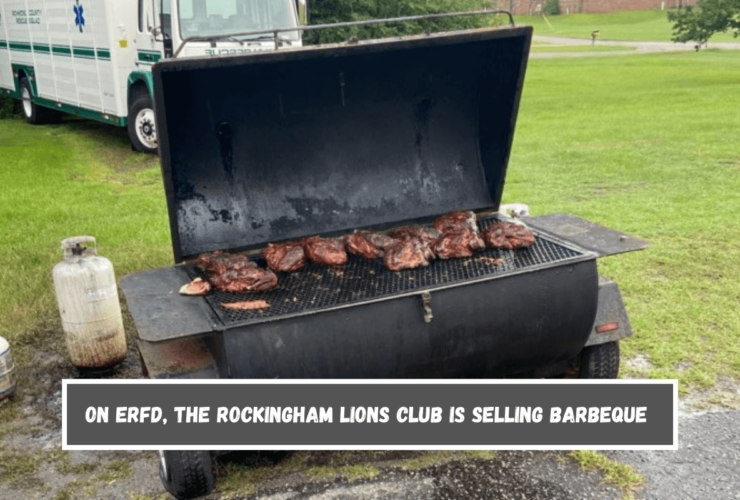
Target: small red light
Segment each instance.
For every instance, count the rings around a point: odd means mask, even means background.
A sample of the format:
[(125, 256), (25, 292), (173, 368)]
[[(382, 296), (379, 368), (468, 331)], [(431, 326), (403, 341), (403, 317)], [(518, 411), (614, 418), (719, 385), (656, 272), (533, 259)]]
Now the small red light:
[(610, 322), (612, 323), (608, 323), (600, 325), (596, 327), (596, 332), (599, 333), (604, 333), (616, 330), (620, 327), (619, 326), (617, 322)]

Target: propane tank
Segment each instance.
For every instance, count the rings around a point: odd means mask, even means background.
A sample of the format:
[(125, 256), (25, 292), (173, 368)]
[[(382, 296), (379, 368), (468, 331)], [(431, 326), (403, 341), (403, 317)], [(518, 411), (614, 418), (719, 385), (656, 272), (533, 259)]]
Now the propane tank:
[(98, 256), (96, 248), (83, 247), (82, 243), (96, 243), (95, 237), (81, 236), (67, 239), (61, 243), (65, 258), (53, 267), (53, 277), (59, 309), (68, 349), (73, 365), (79, 368), (105, 368), (122, 361), (125, 356), (127, 347), (113, 266), (108, 259)]
[(10, 347), (7, 341), (2, 337), (0, 337), (0, 401), (2, 401), (14, 394), (15, 390), (15, 384), (13, 380), (13, 373), (14, 366), (10, 351)]

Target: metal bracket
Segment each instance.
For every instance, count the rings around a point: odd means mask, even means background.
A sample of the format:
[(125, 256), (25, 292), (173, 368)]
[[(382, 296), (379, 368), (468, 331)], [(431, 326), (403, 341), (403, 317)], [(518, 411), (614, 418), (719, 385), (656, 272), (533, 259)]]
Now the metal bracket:
[(424, 312), (424, 318), (426, 323), (431, 323), (433, 318), (433, 314), (431, 304), (431, 293), (425, 290), (421, 295)]

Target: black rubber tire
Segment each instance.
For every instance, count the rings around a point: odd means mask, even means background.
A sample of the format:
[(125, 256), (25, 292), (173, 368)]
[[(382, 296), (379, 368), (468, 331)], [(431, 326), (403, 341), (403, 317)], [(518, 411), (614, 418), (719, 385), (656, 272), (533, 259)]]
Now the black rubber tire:
[[(154, 154), (158, 153), (158, 148), (150, 146), (141, 141), (137, 133), (137, 127), (136, 118), (141, 111), (147, 109), (154, 110), (152, 98), (146, 93), (142, 93), (135, 97), (129, 110), (128, 119), (128, 133), (130, 141), (134, 150), (147, 153)], [(153, 127), (154, 140), (156, 143), (156, 127)], [(153, 122), (151, 125), (154, 126)]]
[(583, 349), (580, 355), (579, 378), (588, 379), (615, 379), (618, 377), (620, 360), (619, 341), (591, 346)]
[[(61, 122), (62, 115), (59, 111), (34, 104), (31, 100), (30, 106), (31, 110), (30, 116), (26, 111), (21, 98), (21, 111), (26, 118), (28, 122), (34, 125), (58, 123)], [(28, 78), (24, 76), (19, 82), (21, 91), (23, 94), (23, 90), (27, 90), (30, 96), (33, 97), (33, 90)]]
[(179, 500), (188, 500), (207, 495), (213, 490), (215, 482), (210, 451), (163, 451), (166, 465), (160, 460), (159, 472), (161, 480), (167, 491)]

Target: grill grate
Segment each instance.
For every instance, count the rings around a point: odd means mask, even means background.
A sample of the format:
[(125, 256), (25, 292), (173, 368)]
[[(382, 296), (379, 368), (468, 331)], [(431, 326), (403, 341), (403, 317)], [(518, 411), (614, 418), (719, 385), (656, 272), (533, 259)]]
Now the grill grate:
[[(225, 325), (232, 326), (261, 322), (281, 316), (327, 309), (338, 306), (366, 301), (488, 277), (498, 277), (529, 267), (568, 260), (582, 256), (581, 252), (565, 246), (537, 232), (536, 244), (530, 248), (513, 251), (487, 249), (465, 259), (434, 260), (430, 266), (394, 273), (385, 269), (381, 259), (369, 260), (350, 255), (347, 264), (338, 270), (310, 263), (297, 273), (279, 273), (279, 286), (269, 292), (236, 294), (213, 291), (205, 298)], [(259, 299), (265, 299), (270, 305), (269, 309), (254, 311), (226, 310), (220, 304)], [(503, 265), (493, 266), (480, 257), (501, 258)], [(187, 270), (191, 277), (204, 276), (195, 266), (189, 266)], [(496, 219), (479, 220), (479, 224), (482, 230)], [(264, 262), (256, 261), (264, 267)]]

